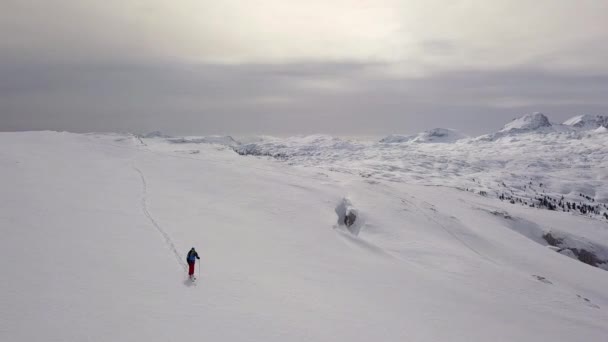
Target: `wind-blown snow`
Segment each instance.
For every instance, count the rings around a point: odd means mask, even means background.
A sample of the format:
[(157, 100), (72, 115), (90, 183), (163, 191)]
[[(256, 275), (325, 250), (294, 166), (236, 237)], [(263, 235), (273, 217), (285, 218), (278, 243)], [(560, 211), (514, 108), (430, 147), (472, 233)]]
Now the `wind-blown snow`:
[[(523, 134), (494, 141), (460, 140), (454, 143), (377, 143), (318, 136), (285, 139), (271, 138), (234, 147), (237, 151), (276, 156), (287, 162), (240, 156), (229, 149), (187, 138), (178, 145), (159, 135), (150, 138), (113, 134), (78, 134), (47, 132), (0, 133), (0, 173), (5, 182), (0, 202), (0, 273), (0, 341), (406, 341), (604, 341), (608, 335), (608, 272), (570, 258), (572, 250), (550, 245), (541, 235), (550, 232), (569, 246), (592, 249), (602, 258), (608, 242), (608, 225), (599, 218), (516, 205), (497, 199), (499, 185), (524, 194), (532, 190), (517, 187), (532, 181), (535, 192), (574, 194), (581, 191), (598, 199), (606, 184), (606, 134), (587, 133)], [(200, 252), (202, 269), (196, 286), (185, 279), (184, 258), (192, 245)], [(353, 225), (341, 224), (348, 212), (357, 216)]]

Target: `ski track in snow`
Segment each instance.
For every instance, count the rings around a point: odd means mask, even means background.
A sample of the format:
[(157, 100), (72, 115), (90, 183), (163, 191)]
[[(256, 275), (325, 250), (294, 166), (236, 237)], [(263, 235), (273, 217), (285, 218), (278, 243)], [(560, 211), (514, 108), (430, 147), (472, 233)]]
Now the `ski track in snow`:
[(187, 269), (187, 265), (186, 265), (172, 240), (169, 235), (158, 223), (153, 217), (149, 211), (147, 205), (147, 182), (143, 173), (139, 168), (133, 167), (135, 171), (139, 174), (142, 182), (142, 190), (141, 207), (143, 212), (148, 219), (156, 229), (163, 237), (168, 247), (171, 249), (175, 256), (178, 263), (182, 268)]

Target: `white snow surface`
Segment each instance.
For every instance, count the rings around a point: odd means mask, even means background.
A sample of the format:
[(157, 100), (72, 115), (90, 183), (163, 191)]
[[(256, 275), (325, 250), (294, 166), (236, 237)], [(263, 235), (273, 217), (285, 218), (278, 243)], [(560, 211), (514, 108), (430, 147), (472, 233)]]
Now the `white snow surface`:
[[(316, 136), (285, 139), (269, 138), (235, 148), (278, 156), (286, 162), (235, 154), (230, 148), (186, 140), (178, 145), (156, 135), (150, 138), (116, 134), (78, 134), (51, 132), (0, 133), (0, 170), (4, 184), (0, 202), (1, 237), (0, 242), (0, 341), (599, 341), (605, 341), (608, 334), (608, 273), (548, 248), (538, 234), (556, 231), (585, 245), (608, 246), (608, 225), (596, 218), (519, 206), (463, 190), (468, 187), (490, 190), (505, 181), (511, 190), (531, 180), (546, 182), (542, 190), (567, 194), (583, 191), (596, 197), (606, 196), (606, 134), (521, 135), (492, 141), (462, 140), (448, 144), (385, 144)], [(202, 258), (196, 285), (185, 278), (185, 254), (194, 245)], [(357, 214), (356, 229), (347, 229), (338, 217), (343, 210)]]
[(321, 169), (357, 175), (375, 180), (446, 186), (478, 192), (484, 192), (493, 197), (497, 197), (503, 193), (529, 200), (541, 195), (549, 195), (578, 203), (587, 201), (581, 194), (593, 199), (593, 204), (608, 202), (608, 135), (602, 133), (602, 129), (577, 131), (560, 129), (549, 131), (530, 130), (524, 133), (502, 135), (496, 139), (469, 138), (456, 140), (451, 143), (432, 143), (418, 144), (412, 139), (401, 139), (397, 136), (389, 136), (377, 142), (363, 141), (324, 136), (295, 137), (284, 139), (266, 137), (256, 142), (241, 145), (235, 148), (238, 153), (249, 155), (270, 156), (287, 161), (291, 165), (316, 167)]

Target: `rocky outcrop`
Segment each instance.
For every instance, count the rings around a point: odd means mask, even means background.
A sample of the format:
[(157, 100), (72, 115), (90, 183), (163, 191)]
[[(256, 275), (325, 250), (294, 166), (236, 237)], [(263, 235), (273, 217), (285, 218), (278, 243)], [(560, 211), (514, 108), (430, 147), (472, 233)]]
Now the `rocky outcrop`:
[(606, 269), (608, 268), (608, 260), (603, 260), (598, 257), (594, 252), (586, 249), (581, 248), (569, 247), (564, 241), (564, 239), (556, 236), (551, 232), (546, 232), (542, 237), (550, 246), (557, 247), (556, 251), (562, 254), (575, 258), (580, 261), (595, 267)]
[(356, 208), (352, 204), (350, 200), (346, 198), (343, 198), (336, 208), (335, 211), (338, 217), (338, 227), (341, 226), (345, 227), (349, 232), (355, 235), (359, 234), (361, 227), (361, 221), (359, 218), (359, 214)]

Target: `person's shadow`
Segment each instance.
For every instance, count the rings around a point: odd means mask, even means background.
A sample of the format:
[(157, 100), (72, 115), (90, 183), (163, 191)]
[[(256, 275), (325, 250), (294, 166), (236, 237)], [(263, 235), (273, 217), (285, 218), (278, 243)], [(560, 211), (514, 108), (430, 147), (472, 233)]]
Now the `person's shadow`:
[(194, 282), (191, 280), (187, 278), (188, 279), (185, 279), (183, 283), (185, 283), (183, 284), (189, 287), (196, 286), (195, 282)]

